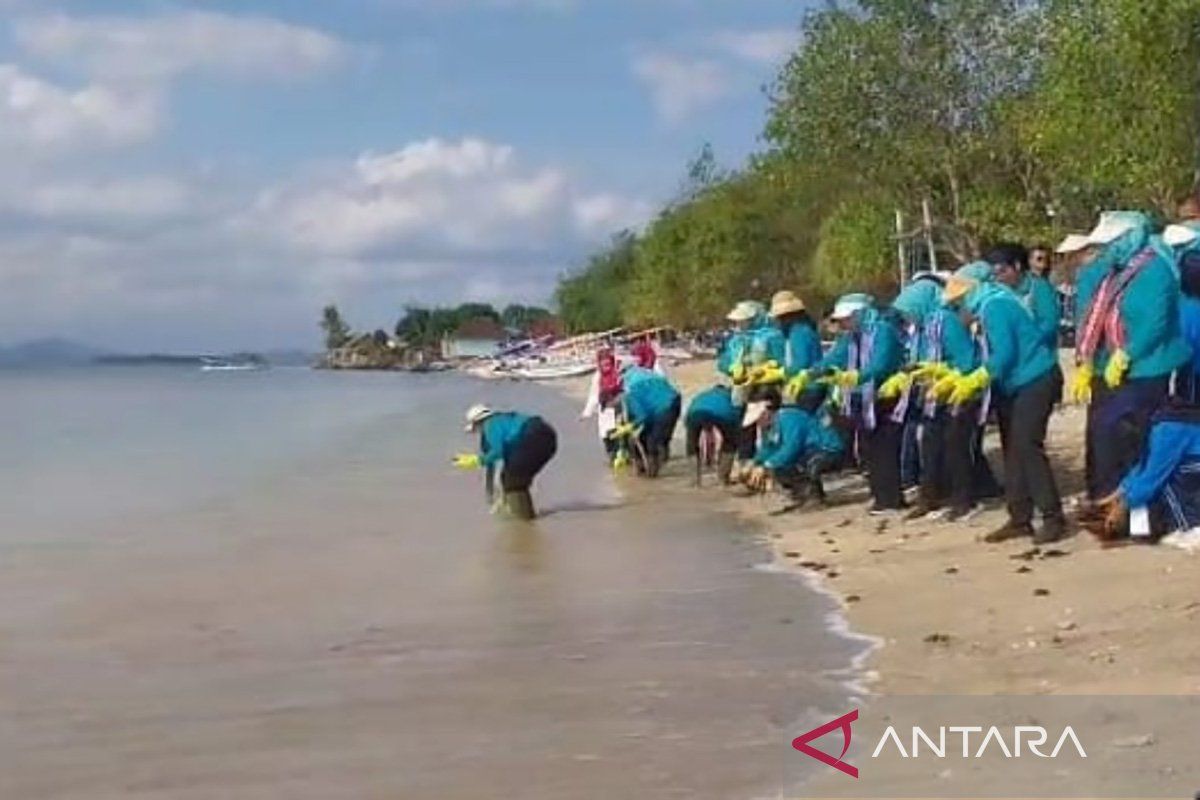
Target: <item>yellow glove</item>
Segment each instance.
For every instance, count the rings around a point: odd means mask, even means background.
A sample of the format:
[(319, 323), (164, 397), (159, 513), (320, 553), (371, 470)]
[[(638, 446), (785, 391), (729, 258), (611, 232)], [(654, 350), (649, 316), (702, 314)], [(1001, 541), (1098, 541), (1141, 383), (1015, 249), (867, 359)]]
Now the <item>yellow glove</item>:
[(751, 376), (751, 383), (757, 385), (768, 385), (782, 383), (785, 379), (785, 372), (775, 361), (769, 361), (764, 364), (754, 369)]
[(950, 404), (955, 405), (962, 405), (968, 402), (983, 391), (990, 383), (990, 376), (986, 369), (982, 367), (956, 381), (954, 390), (950, 397)]
[(896, 399), (909, 390), (913, 382), (912, 374), (901, 372), (892, 376), (883, 382), (879, 390), (878, 395), (880, 399), (887, 400)]
[(849, 370), (845, 371), (838, 371), (832, 376), (832, 380), (835, 385), (845, 390), (852, 390), (858, 386), (860, 377), (856, 370)]
[(1069, 390), (1071, 400), (1077, 404), (1086, 405), (1090, 404), (1092, 399), (1092, 385), (1095, 375), (1094, 368), (1091, 363), (1078, 365), (1072, 380)]
[(457, 454), (453, 459), (454, 466), (461, 470), (467, 471), (478, 469), (483, 465), (479, 455), (473, 453), (467, 454)]
[(787, 382), (783, 391), (783, 397), (786, 403), (795, 403), (803, 394), (808, 385), (810, 379), (810, 375), (808, 371), (802, 371)]
[(954, 370), (949, 370), (935, 382), (934, 382), (929, 390), (935, 400), (939, 402), (944, 403), (949, 400), (957, 385), (963, 378), (962, 374)]
[(913, 380), (920, 383), (936, 383), (953, 372), (947, 364), (943, 362), (921, 362), (911, 373)]
[(617, 452), (612, 461), (612, 468), (614, 472), (618, 472), (623, 471), (629, 467), (630, 463), (630, 457), (628, 451), (623, 448)]
[(1104, 372), (1104, 380), (1108, 387), (1114, 389), (1120, 386), (1130, 366), (1130, 360), (1128, 355), (1123, 349), (1119, 349), (1112, 353)]
[(626, 422), (618, 425), (609, 431), (606, 438), (615, 439), (622, 439), (630, 437), (637, 433), (637, 428), (632, 422)]
[(739, 361), (733, 365), (730, 371), (730, 377), (733, 383), (737, 385), (744, 383), (747, 379), (747, 371), (745, 365)]

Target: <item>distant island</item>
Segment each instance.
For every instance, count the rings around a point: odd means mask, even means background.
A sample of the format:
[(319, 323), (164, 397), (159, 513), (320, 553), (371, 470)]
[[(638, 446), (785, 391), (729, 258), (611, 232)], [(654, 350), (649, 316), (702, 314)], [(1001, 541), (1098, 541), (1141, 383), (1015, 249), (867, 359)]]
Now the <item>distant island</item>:
[(316, 355), (298, 350), (276, 350), (263, 353), (245, 352), (193, 354), (151, 353), (145, 354), (112, 352), (91, 347), (78, 342), (60, 338), (46, 338), (21, 343), (6, 347), (0, 346), (0, 368), (119, 366), (141, 366), (210, 367), (221, 364), (260, 368), (268, 366), (311, 366), (317, 359)]

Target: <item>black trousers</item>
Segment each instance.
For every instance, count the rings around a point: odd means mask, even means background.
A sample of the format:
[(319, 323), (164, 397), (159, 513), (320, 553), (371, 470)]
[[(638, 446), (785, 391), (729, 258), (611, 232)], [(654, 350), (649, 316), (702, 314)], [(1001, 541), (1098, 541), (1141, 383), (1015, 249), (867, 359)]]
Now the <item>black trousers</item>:
[(904, 507), (901, 479), (900, 461), (903, 426), (891, 419), (892, 405), (881, 403), (876, 408), (876, 427), (872, 430), (862, 429), (860, 439), (874, 506), (879, 509), (898, 510)]
[(681, 413), (681, 398), (676, 396), (671, 405), (665, 412), (654, 417), (642, 429), (641, 440), (648, 462), (644, 467), (648, 477), (657, 477), (662, 465), (668, 457), (670, 444)]
[(835, 468), (840, 457), (826, 453), (818, 452), (810, 456), (800, 465), (789, 470), (780, 470), (775, 473), (775, 481), (796, 500), (813, 499), (824, 502), (825, 496), (822, 476)]
[(1054, 408), (1062, 398), (1063, 378), (1060, 368), (1056, 366), (1042, 377), (1013, 394), (1001, 397), (997, 406), (1004, 457), (1006, 499), (1011, 523), (1019, 525), (1031, 525), (1035, 507), (1045, 519), (1062, 520), (1063, 512), (1058, 487), (1045, 450), (1045, 443), (1049, 421)]
[(1109, 389), (1105, 386), (1102, 394), (1093, 393), (1093, 407), (1089, 420), (1091, 424), (1089, 439), (1093, 458), (1092, 483), (1089, 487), (1092, 499), (1100, 499), (1114, 492), (1127, 472), (1141, 460), (1147, 443), (1152, 415), (1161, 408), (1169, 393), (1169, 376), (1156, 378), (1130, 379), (1116, 389)]
[(537, 474), (545, 467), (557, 452), (557, 436), (553, 428), (540, 417), (532, 417), (523, 427), (520, 436), (510, 455), (504, 462), (501, 474), (501, 485), (504, 493), (528, 490)]
[(689, 415), (686, 425), (686, 447), (685, 454), (689, 457), (694, 457), (698, 455), (700, 437), (705, 430), (712, 429), (718, 430), (721, 436), (720, 453), (736, 453), (739, 447), (741, 432), (740, 425), (731, 424), (714, 416), (700, 412), (694, 412)]
[(936, 508), (946, 505), (962, 510), (968, 509), (973, 505), (975, 497), (975, 472), (974, 455), (978, 405), (964, 406), (958, 414), (952, 414), (948, 408), (939, 408), (936, 415), (923, 421), (921, 436), (921, 497), (924, 504)]

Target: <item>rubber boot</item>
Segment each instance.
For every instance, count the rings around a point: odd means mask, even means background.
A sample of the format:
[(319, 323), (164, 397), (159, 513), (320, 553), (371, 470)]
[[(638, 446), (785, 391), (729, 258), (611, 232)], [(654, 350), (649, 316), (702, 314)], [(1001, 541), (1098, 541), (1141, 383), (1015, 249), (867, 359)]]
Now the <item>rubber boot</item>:
[(730, 485), (732, 482), (732, 473), (735, 461), (735, 453), (728, 452), (723, 452), (719, 454), (717, 466), (717, 475), (722, 485)]
[(536, 518), (536, 514), (531, 495), (528, 490), (520, 490), (505, 493), (505, 503), (511, 516), (516, 519), (525, 520), (532, 520)]

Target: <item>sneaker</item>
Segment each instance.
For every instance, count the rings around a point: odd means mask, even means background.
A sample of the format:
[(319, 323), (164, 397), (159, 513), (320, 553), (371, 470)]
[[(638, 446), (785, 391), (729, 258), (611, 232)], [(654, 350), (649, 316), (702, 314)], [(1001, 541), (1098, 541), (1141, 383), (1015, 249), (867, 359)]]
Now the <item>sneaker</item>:
[(969, 521), (975, 517), (980, 513), (980, 507), (977, 505), (966, 507), (957, 507), (950, 509), (944, 517), (944, 521), (948, 523), (963, 522)]
[(904, 515), (904, 520), (909, 522), (921, 520), (936, 514), (940, 509), (936, 506), (931, 505), (920, 501), (914, 508)]
[(1062, 540), (1066, 534), (1066, 528), (1065, 521), (1061, 518), (1048, 518), (1043, 521), (1041, 528), (1034, 534), (1033, 538), (1034, 544), (1039, 545), (1051, 544)]
[(869, 516), (874, 517), (888, 517), (893, 516), (904, 510), (903, 507), (899, 508), (887, 508), (873, 504), (868, 511)]
[(1031, 537), (1035, 534), (1032, 525), (1028, 524), (1018, 524), (1011, 521), (987, 534), (983, 539), (984, 543), (995, 544), (1005, 542), (1013, 539), (1025, 537)]

